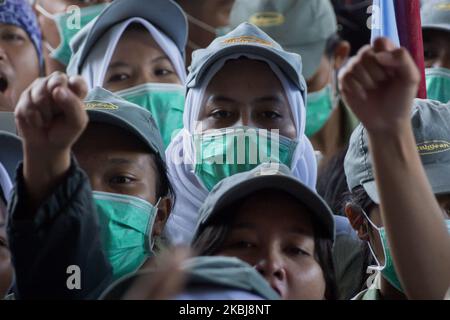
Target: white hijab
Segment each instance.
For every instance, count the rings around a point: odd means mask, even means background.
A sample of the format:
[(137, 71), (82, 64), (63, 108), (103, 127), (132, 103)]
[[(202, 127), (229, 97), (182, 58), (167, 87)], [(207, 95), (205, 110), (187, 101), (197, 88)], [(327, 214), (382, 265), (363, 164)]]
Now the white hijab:
[(293, 157), (293, 174), (306, 185), (315, 190), (317, 175), (317, 165), (313, 147), (305, 134), (306, 110), (301, 92), (294, 86), (274, 63), (264, 58), (249, 54), (236, 54), (219, 59), (209, 70), (204, 79), (200, 88), (189, 89), (186, 100), (184, 115), (184, 129), (174, 138), (166, 151), (167, 164), (170, 178), (176, 194), (176, 202), (165, 229), (165, 236), (174, 244), (189, 244), (194, 234), (198, 220), (198, 210), (208, 195), (208, 191), (200, 182), (194, 172), (194, 147), (192, 141), (192, 135), (195, 129), (195, 124), (198, 118), (207, 86), (216, 73), (222, 68), (226, 61), (243, 57), (266, 62), (281, 82), (287, 96), (297, 133), (298, 144)]
[(107, 31), (91, 49), (81, 69), (81, 74), (86, 81), (89, 89), (90, 90), (98, 86), (103, 87), (107, 70), (117, 45), (123, 34), (130, 25), (134, 23), (139, 23), (147, 29), (155, 41), (170, 60), (182, 84), (184, 84), (186, 79), (186, 74), (184, 60), (180, 52), (175, 44), (172, 40), (146, 20), (141, 18), (135, 17), (124, 21), (115, 25)]

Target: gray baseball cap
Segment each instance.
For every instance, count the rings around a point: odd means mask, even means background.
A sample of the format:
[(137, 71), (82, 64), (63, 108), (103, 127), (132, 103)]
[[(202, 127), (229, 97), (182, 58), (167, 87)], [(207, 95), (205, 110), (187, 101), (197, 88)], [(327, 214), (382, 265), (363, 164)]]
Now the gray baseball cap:
[(114, 0), (109, 6), (105, 8), (97, 18), (92, 21), (82, 29), (78, 33), (70, 43), (73, 54), (67, 70), (71, 74), (79, 74), (81, 68), (92, 47), (110, 28), (117, 24), (130, 18), (143, 18), (159, 29), (171, 39), (172, 39), (180, 52), (184, 57), (188, 34), (188, 28), (187, 19), (181, 7), (172, 0)]
[(92, 90), (88, 95), (85, 100), (86, 109), (88, 114), (90, 123), (99, 123), (108, 124), (119, 127), (129, 132), (138, 138), (156, 154), (160, 155), (163, 160), (165, 160), (165, 153), (161, 136), (156, 123), (149, 111), (135, 104), (129, 102), (102, 88), (98, 87)]
[[(204, 299), (227, 300), (231, 299), (242, 300), (279, 300), (280, 296), (273, 290), (269, 284), (256, 270), (248, 264), (236, 258), (231, 257), (211, 256), (204, 256), (192, 258), (184, 262), (183, 269), (187, 276), (187, 282), (182, 292), (174, 297), (175, 300), (195, 300)], [(125, 276), (114, 283), (103, 293), (100, 299), (105, 300), (116, 300), (121, 299), (134, 282), (141, 276), (150, 275), (156, 271), (153, 269), (144, 269), (133, 274)]]
[[(429, 100), (415, 99), (412, 114), (412, 123), (418, 151), (427, 176), (433, 191), (436, 195), (450, 193), (450, 103), (443, 104), (437, 101)], [(367, 132), (363, 126), (359, 125), (353, 133), (350, 140), (349, 147), (344, 163), (344, 167), (349, 190), (353, 190), (356, 186), (362, 186), (375, 204), (380, 203), (374, 176), (372, 160), (368, 145), (368, 139)]]
[(302, 62), (301, 57), (297, 54), (285, 51), (282, 47), (259, 28), (249, 23), (243, 23), (235, 29), (224, 36), (216, 38), (207, 48), (194, 51), (192, 58), (192, 62), (187, 80), (187, 88), (194, 88), (201, 84), (203, 76), (215, 62), (221, 58), (237, 54), (250, 54), (262, 57), (271, 61), (279, 67), (284, 73), (296, 86), (304, 94), (306, 90), (306, 84), (302, 74)]
[(250, 1), (246, 0), (236, 0), (235, 4), (232, 10), (230, 18), (231, 25), (235, 26), (245, 21), (252, 23), (259, 27), (282, 46), (285, 50), (297, 53), (302, 56), (303, 66), (303, 74), (306, 79), (310, 78), (315, 74), (319, 67), (326, 48), (327, 40), (337, 32), (337, 19), (330, 0), (254, 0)]
[(421, 9), (421, 13), (422, 27), (425, 30), (432, 29), (445, 31), (450, 32), (450, 0), (435, 0), (431, 1), (425, 1)]
[(250, 171), (234, 175), (223, 180), (214, 187), (199, 210), (199, 214), (200, 218), (195, 233), (194, 240), (198, 237), (209, 224), (214, 219), (227, 207), (232, 204), (241, 201), (247, 197), (259, 191), (267, 189), (275, 189), (287, 193), (295, 198), (312, 212), (314, 220), (320, 223), (329, 239), (334, 241), (335, 237), (335, 226), (334, 217), (330, 209), (323, 199), (316, 193), (293, 176), (291, 171), (287, 166), (280, 164), (270, 164), (266, 163), (261, 165)]

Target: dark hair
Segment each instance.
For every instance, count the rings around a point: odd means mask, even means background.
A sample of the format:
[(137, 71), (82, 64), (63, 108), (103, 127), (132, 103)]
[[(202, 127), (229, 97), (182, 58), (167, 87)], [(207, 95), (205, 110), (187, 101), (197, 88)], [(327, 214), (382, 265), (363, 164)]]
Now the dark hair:
[(342, 202), (344, 195), (349, 192), (344, 167), (344, 162), (347, 151), (346, 147), (325, 163), (319, 171), (317, 183), (317, 192), (325, 201), (330, 207), (334, 214), (345, 216), (344, 212), (342, 209)]
[(343, 41), (339, 34), (335, 33), (328, 38), (327, 41), (325, 49), (325, 53), (328, 59), (332, 59), (334, 56), (335, 51), (340, 42)]
[[(224, 242), (231, 229), (236, 216), (237, 209), (240, 204), (233, 204), (217, 213), (211, 220), (208, 225), (200, 229), (197, 233), (192, 242), (192, 247), (199, 256), (208, 256), (215, 255), (221, 249)], [(326, 285), (325, 298), (328, 300), (337, 300), (337, 288), (335, 276), (335, 272), (332, 252), (333, 244), (331, 240), (326, 238), (325, 232), (322, 228), (318, 228), (319, 223), (313, 223), (314, 232), (315, 236), (314, 240), (315, 244), (315, 257), (322, 269)]]
[[(344, 195), (342, 203), (342, 207), (345, 208), (345, 206), (349, 204), (360, 208), (369, 215), (372, 208), (376, 206), (376, 205), (371, 199), (365, 190), (362, 186), (357, 186), (350, 192), (348, 192)], [(365, 289), (365, 284), (368, 277), (366, 270), (369, 265), (373, 265), (375, 261), (371, 253), (367, 242), (363, 241), (361, 243), (361, 249), (364, 261), (361, 270), (360, 269), (362, 282), (360, 285), (361, 290)]]
[(172, 201), (172, 208), (174, 205), (176, 200), (176, 196), (168, 175), (167, 165), (159, 154), (151, 153), (152, 157), (156, 166), (156, 170), (159, 174), (156, 187), (156, 198), (170, 197)]

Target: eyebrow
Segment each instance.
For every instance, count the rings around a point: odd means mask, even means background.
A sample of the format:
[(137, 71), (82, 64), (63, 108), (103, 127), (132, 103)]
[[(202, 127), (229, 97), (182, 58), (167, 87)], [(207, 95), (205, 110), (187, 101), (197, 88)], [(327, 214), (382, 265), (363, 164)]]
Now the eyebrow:
[[(112, 62), (109, 67), (110, 68), (128, 67), (130, 67), (129, 64), (123, 61), (115, 61), (117, 62)], [(162, 60), (168, 60), (166, 61), (170, 62), (170, 59), (166, 56), (163, 55), (155, 58), (150, 61), (153, 63), (155, 63)]]
[(213, 96), (209, 97), (208, 102), (221, 102), (234, 103), (237, 101), (233, 99), (222, 95), (211, 95)]

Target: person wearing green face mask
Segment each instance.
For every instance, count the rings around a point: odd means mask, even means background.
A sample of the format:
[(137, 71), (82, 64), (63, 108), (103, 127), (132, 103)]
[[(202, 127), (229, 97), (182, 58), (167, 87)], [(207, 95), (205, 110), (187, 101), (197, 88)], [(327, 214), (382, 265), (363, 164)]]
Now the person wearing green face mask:
[(316, 173), (316, 163), (311, 144), (304, 134), (305, 122), (305, 111), (304, 104), (305, 84), (300, 72), (301, 68), (300, 56), (285, 51), (267, 35), (253, 25), (244, 23), (225, 36), (218, 38), (207, 48), (195, 52), (188, 81), (188, 88), (184, 118), (184, 128), (172, 141), (167, 150), (168, 165), (178, 200), (174, 210), (174, 218), (169, 223), (166, 231), (170, 240), (176, 243), (186, 243), (190, 240), (198, 218), (198, 209), (210, 190), (221, 180), (234, 174), (249, 170), (264, 162), (270, 162), (275, 165), (285, 164), (302, 180), (313, 189), (315, 185)]
[[(17, 273), (17, 283), (16, 290), (20, 298), (96, 298), (113, 281), (125, 275), (136, 272), (145, 262), (155, 254), (156, 244), (171, 210), (172, 196), (171, 188), (165, 168), (163, 144), (155, 122), (149, 112), (101, 88), (96, 88), (82, 101), (86, 92), (85, 82), (78, 77), (69, 78), (63, 74), (56, 74), (36, 82), (21, 98), (16, 115), (16, 120), (24, 142), (24, 161), (18, 172), (17, 193), (13, 195), (15, 204), (11, 209), (9, 232), (12, 253)], [(72, 290), (66, 283), (68, 266), (78, 266), (82, 273), (80, 290)], [(39, 114), (34, 120), (28, 119), (31, 107)], [(35, 229), (26, 227), (37, 224)], [(32, 273), (40, 277), (28, 277)]]
[(351, 138), (344, 165), (348, 186), (351, 193), (344, 210), (361, 239), (367, 242), (376, 263), (368, 269), (378, 272), (368, 282), (368, 289), (360, 293), (355, 299), (381, 300), (404, 299), (443, 299), (450, 283), (450, 104), (431, 100), (414, 99), (420, 83), (420, 72), (406, 49), (397, 47), (387, 39), (376, 39), (373, 47), (363, 49), (343, 73), (339, 81), (345, 101), (361, 121), (361, 125), (356, 129)]
[(160, 130), (166, 148), (171, 139), (182, 126), (185, 95), (184, 85), (186, 76), (184, 61), (184, 52), (187, 39), (187, 21), (180, 7), (170, 0), (143, 1), (137, 0), (117, 0), (110, 5), (90, 24), (79, 33), (72, 44), (74, 54), (68, 66), (68, 75), (81, 75), (85, 78), (90, 89), (100, 86), (115, 93), (128, 101), (136, 104), (151, 112)]
[(55, 71), (60, 71), (64, 72), (70, 58), (71, 54), (69, 43), (79, 30), (96, 17), (107, 5), (112, 0), (77, 1), (79, 0), (33, 0), (33, 6), (37, 15), (43, 34), (44, 49), (46, 69), (46, 74), (50, 74)]
[(428, 98), (445, 103), (450, 101), (450, 0), (439, 0), (425, 3), (421, 9), (422, 27), (424, 38), (424, 54), (425, 58), (427, 91)]
[(287, 50), (301, 55), (303, 64), (302, 73), (306, 80), (308, 91), (306, 102), (306, 135), (310, 138), (315, 150), (322, 153), (325, 162), (346, 146), (351, 133), (358, 123), (353, 115), (341, 102), (336, 79), (339, 70), (348, 59), (350, 51), (350, 44), (346, 41), (342, 40), (338, 34), (338, 26), (335, 13), (329, 0), (319, 0), (315, 1), (303, 0), (256, 0), (252, 1), (236, 0), (230, 16), (230, 26), (236, 26), (245, 21), (252, 23), (259, 27)]

